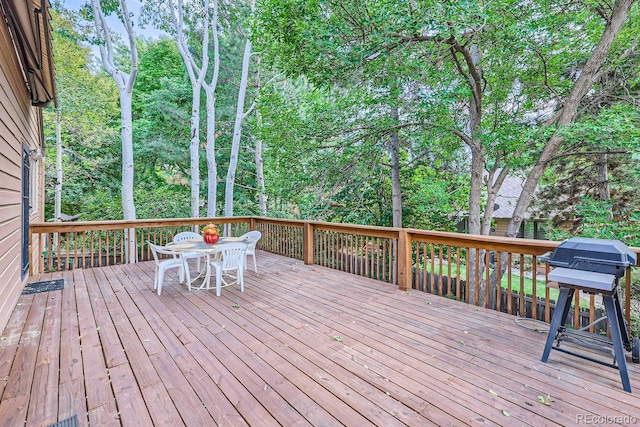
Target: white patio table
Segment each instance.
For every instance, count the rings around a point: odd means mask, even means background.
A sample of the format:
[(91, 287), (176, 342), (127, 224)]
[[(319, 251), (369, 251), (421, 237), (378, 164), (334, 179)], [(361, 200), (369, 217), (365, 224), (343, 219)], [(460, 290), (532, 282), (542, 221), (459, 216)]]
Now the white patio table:
[[(207, 263), (211, 262), (210, 256), (216, 252), (220, 246), (226, 243), (237, 242), (242, 242), (246, 244), (252, 243), (250, 240), (240, 237), (220, 237), (216, 243), (210, 244), (204, 242), (203, 238), (186, 240), (178, 242), (171, 242), (167, 243), (166, 248), (176, 252), (198, 252), (207, 253)], [(202, 284), (197, 289), (201, 291), (209, 281), (206, 275), (207, 268), (204, 268), (196, 277), (191, 280), (190, 286), (198, 279), (203, 278)]]

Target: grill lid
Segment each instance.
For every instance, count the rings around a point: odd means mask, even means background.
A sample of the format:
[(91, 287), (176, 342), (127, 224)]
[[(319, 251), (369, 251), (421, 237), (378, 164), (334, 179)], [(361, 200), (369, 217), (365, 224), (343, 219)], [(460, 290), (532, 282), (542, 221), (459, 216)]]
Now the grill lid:
[(567, 240), (558, 245), (553, 253), (549, 256), (540, 257), (549, 263), (549, 265), (556, 267), (563, 267), (595, 272), (614, 274), (618, 277), (624, 276), (624, 269), (630, 265), (636, 265), (636, 254), (628, 247), (619, 240), (612, 240), (576, 237)]

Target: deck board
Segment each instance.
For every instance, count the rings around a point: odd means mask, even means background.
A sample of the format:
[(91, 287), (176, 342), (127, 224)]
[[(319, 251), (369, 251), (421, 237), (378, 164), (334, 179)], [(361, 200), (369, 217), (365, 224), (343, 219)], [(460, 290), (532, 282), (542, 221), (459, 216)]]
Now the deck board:
[[(0, 341), (0, 420), (9, 425), (43, 426), (77, 414), (81, 425), (291, 426), (374, 425), (527, 425), (534, 426), (575, 425), (580, 420), (608, 416), (607, 424), (634, 425), (640, 420), (640, 369), (629, 361), (629, 372), (634, 394), (623, 392), (618, 371), (553, 351), (548, 363), (539, 362), (547, 335), (517, 326), (512, 316), (416, 291), (402, 292), (392, 285), (258, 251), (258, 274), (248, 270), (244, 294), (236, 288), (226, 288), (218, 298), (213, 290), (188, 291), (172, 271), (166, 276), (161, 297), (153, 289), (153, 264), (148, 262), (50, 274), (32, 281), (65, 277), (65, 290), (21, 296)], [(539, 396), (553, 399), (548, 406), (539, 401)]]

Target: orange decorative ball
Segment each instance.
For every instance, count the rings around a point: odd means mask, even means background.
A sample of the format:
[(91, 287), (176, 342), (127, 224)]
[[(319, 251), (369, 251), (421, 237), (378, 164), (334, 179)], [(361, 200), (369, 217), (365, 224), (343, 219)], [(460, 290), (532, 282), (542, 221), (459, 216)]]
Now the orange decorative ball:
[(203, 238), (206, 244), (213, 244), (217, 242), (219, 239), (219, 235), (217, 234), (204, 234)]

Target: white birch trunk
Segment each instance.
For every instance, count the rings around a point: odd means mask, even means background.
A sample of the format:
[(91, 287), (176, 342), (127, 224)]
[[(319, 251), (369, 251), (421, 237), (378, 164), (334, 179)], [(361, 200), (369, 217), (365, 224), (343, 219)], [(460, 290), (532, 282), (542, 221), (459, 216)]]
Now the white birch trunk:
[(200, 188), (199, 152), (200, 140), (199, 136), (200, 128), (200, 85), (196, 83), (192, 85), (192, 106), (191, 125), (190, 152), (190, 161), (191, 189), (190, 197), (191, 213), (191, 217), (195, 218), (199, 217), (200, 197), (199, 198)]
[(242, 129), (242, 123), (244, 116), (244, 104), (246, 93), (250, 60), (251, 52), (251, 42), (246, 40), (243, 58), (242, 72), (240, 86), (238, 94), (238, 99), (231, 152), (229, 167), (227, 173), (225, 195), (225, 216), (229, 217), (233, 216), (233, 199), (235, 176), (237, 166), (239, 149)]
[[(266, 217), (267, 215), (266, 196), (263, 163), (263, 144), (261, 139), (256, 138), (255, 143), (255, 155), (256, 175), (258, 194), (258, 201), (260, 213), (261, 216)], [(256, 112), (258, 126), (261, 126), (262, 122), (261, 116), (259, 112)]]
[(200, 145), (200, 93), (207, 72), (209, 60), (208, 54), (209, 34), (208, 28), (209, 24), (209, 2), (204, 0), (204, 11), (202, 15), (202, 22), (204, 30), (201, 50), (202, 56), (202, 66), (198, 67), (189, 49), (189, 45), (185, 37), (184, 10), (183, 0), (177, 0), (177, 5), (171, 0), (167, 2), (176, 34), (177, 47), (188, 73), (192, 87), (192, 107), (190, 137), (190, 169), (191, 181), (190, 196), (191, 216), (195, 218), (199, 217), (200, 201), (200, 172), (199, 165), (200, 155), (199, 151)]
[(120, 91), (121, 118), (121, 137), (123, 142), (122, 147), (122, 200), (124, 219), (129, 220), (136, 219), (136, 214), (133, 191), (134, 181), (134, 169), (133, 146), (132, 142), (133, 138), (132, 123), (132, 91)]
[[(99, 48), (103, 65), (115, 82), (119, 92), (121, 112), (122, 164), (122, 203), (124, 220), (131, 220), (136, 219), (136, 213), (133, 194), (134, 170), (132, 130), (132, 93), (138, 67), (138, 58), (134, 32), (130, 14), (125, 0), (118, 0), (128, 41), (131, 66), (129, 73), (124, 72), (115, 66), (113, 39), (99, 0), (91, 0), (96, 34), (100, 41)], [(125, 259), (127, 263), (137, 262), (137, 255), (135, 233), (135, 228), (127, 229), (124, 236), (125, 244)]]
[[(267, 214), (266, 197), (264, 173), (263, 154), (263, 143), (261, 139), (255, 137), (255, 152), (254, 150), (256, 173), (256, 179), (258, 195), (258, 202), (260, 215), (266, 218)], [(260, 93), (261, 87), (260, 62), (260, 58), (258, 55), (256, 62), (258, 70), (256, 73), (256, 93)], [(262, 116), (259, 109), (256, 112), (256, 120), (258, 128), (262, 128)]]
[(206, 153), (207, 167), (207, 217), (216, 217), (217, 193), (217, 165), (215, 155), (215, 92), (208, 87), (205, 88), (206, 99), (207, 121)]
[[(62, 186), (63, 177), (62, 162), (62, 148), (61, 125), (61, 117), (60, 108), (58, 108), (56, 112), (56, 177), (54, 201), (54, 222), (61, 222), (61, 208)], [(53, 246), (54, 248), (58, 246), (58, 233), (53, 233)]]
[(62, 161), (62, 149), (61, 126), (61, 117), (60, 110), (58, 107), (56, 114), (56, 181), (55, 185), (54, 208), (54, 222), (61, 222), (61, 207), (62, 185), (63, 178)]
[(202, 86), (206, 95), (207, 126), (206, 145), (207, 173), (207, 217), (215, 217), (217, 208), (217, 165), (215, 155), (216, 104), (215, 92), (218, 80), (220, 63), (219, 51), (218, 26), (218, 1), (214, 0), (211, 6), (212, 10), (211, 26), (213, 42), (213, 73), (210, 83), (203, 82)]

